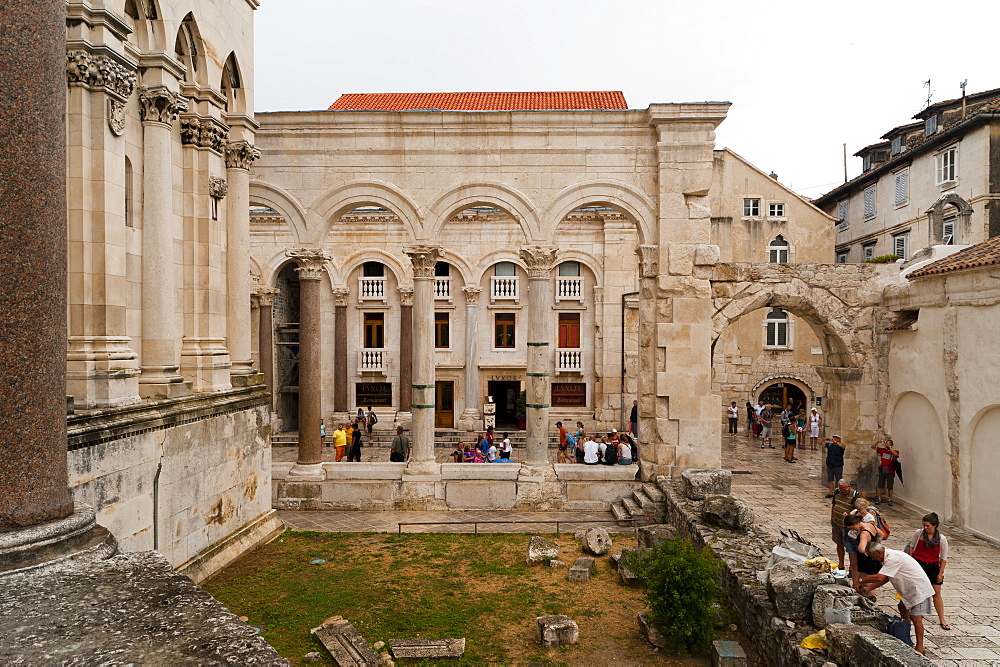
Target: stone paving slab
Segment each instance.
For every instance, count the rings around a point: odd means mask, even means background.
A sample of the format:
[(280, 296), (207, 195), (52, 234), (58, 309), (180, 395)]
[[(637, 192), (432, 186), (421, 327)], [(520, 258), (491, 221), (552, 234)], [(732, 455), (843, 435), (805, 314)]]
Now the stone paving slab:
[[(732, 493), (748, 502), (754, 509), (758, 523), (778, 536), (780, 530), (793, 529), (821, 549), (824, 556), (836, 559), (836, 549), (832, 540), (829, 519), (830, 507), (822, 464), (822, 452), (799, 448), (795, 454), (801, 461), (791, 464), (783, 462), (781, 449), (761, 449), (750, 437), (725, 435), (723, 439), (723, 466), (733, 471)], [(927, 657), (942, 665), (1000, 664), (1000, 547), (943, 522), (940, 529), (949, 539), (950, 553), (942, 592), (946, 619), (954, 629), (945, 632), (938, 626), (936, 614), (925, 617)], [(902, 550), (914, 530), (920, 527), (923, 512), (896, 501), (891, 509), (884, 503), (877, 507), (892, 525), (892, 536), (884, 543), (890, 548)], [(887, 584), (876, 591), (879, 603), (887, 613), (897, 614), (894, 588)], [(874, 489), (860, 488), (874, 497)]]

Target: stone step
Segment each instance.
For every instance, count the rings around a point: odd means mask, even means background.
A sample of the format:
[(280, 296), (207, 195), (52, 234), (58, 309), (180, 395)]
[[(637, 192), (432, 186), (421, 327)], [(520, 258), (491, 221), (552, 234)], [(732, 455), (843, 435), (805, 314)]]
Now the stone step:
[(642, 509), (631, 496), (625, 496), (620, 499), (631, 517), (635, 518), (644, 514)]
[(656, 503), (665, 503), (665, 495), (657, 485), (650, 483), (644, 483), (642, 488), (647, 496)]
[(647, 511), (655, 509), (655, 502), (645, 493), (644, 489), (634, 489), (632, 493), (632, 498), (640, 507), (643, 511)]
[(618, 526), (627, 526), (631, 525), (631, 517), (628, 511), (620, 501), (615, 501), (610, 507), (611, 512), (615, 519)]

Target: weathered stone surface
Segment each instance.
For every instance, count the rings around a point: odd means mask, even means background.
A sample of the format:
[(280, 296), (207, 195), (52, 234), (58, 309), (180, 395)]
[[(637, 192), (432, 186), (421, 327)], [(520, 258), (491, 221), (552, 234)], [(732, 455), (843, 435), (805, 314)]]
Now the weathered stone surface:
[(666, 639), (662, 633), (656, 628), (650, 620), (648, 612), (640, 612), (638, 615), (638, 621), (641, 633), (649, 643), (658, 648), (666, 648)]
[(828, 658), (839, 665), (849, 665), (854, 664), (854, 648), (855, 636), (860, 633), (879, 632), (873, 628), (866, 626), (839, 624), (830, 624), (825, 627)]
[(672, 527), (666, 524), (653, 524), (655, 525), (640, 526), (638, 529), (638, 542), (641, 547), (653, 548), (664, 542), (672, 540), (676, 537), (676, 533)]
[(536, 564), (544, 562), (547, 559), (551, 560), (557, 558), (559, 549), (558, 544), (550, 540), (537, 536), (532, 536), (529, 542), (526, 562), (529, 564)]
[(576, 644), (579, 638), (579, 630), (576, 622), (564, 615), (549, 615), (536, 617), (536, 630), (539, 641), (545, 648), (557, 648), (561, 645), (569, 645)]
[(564, 561), (558, 559), (554, 559), (549, 562), (549, 566), (554, 569), (563, 569), (567, 567), (567, 563)]
[(732, 641), (714, 640), (712, 647), (712, 663), (713, 667), (742, 667), (748, 664), (746, 654), (744, 650), (738, 642)]
[(929, 667), (935, 663), (916, 652), (913, 648), (891, 635), (880, 632), (872, 632), (855, 635), (853, 660), (849, 663), (843, 663), (865, 667)]
[(399, 659), (407, 658), (414, 659), (461, 659), (464, 654), (466, 642), (465, 638), (450, 638), (441, 640), (425, 639), (390, 639), (389, 644), (394, 658)]
[(681, 476), (684, 482), (684, 489), (686, 497), (693, 500), (701, 500), (710, 495), (728, 495), (731, 491), (732, 474), (729, 470), (715, 469), (687, 469), (682, 472)]
[(317, 651), (313, 651), (306, 654), (303, 658), (303, 663), (314, 663), (318, 662), (322, 660), (321, 654)]
[(623, 554), (619, 553), (617, 554), (610, 554), (608, 561), (612, 569), (618, 570)]
[(342, 667), (381, 666), (383, 662), (382, 658), (370, 646), (360, 633), (345, 619), (339, 616), (334, 616), (324, 621), (319, 627), (313, 628), (310, 632), (320, 641), (330, 654), (335, 664)]
[(598, 527), (594, 527), (587, 530), (584, 536), (582, 547), (584, 552), (599, 556), (606, 554), (612, 545), (612, 540), (608, 533), (604, 528)]
[(754, 517), (753, 509), (745, 502), (733, 496), (725, 495), (710, 495), (705, 500), (702, 507), (702, 519), (707, 523), (717, 525), (731, 529), (745, 531), (753, 525)]
[(587, 532), (587, 529), (580, 529), (574, 532), (574, 538), (575, 540), (582, 543)]
[(824, 584), (816, 588), (812, 604), (812, 625), (821, 628), (826, 627), (825, 608), (836, 606), (834, 601), (840, 599), (842, 604), (849, 603), (849, 606), (856, 606), (862, 598), (857, 591), (849, 587), (835, 584)]
[(594, 568), (595, 558), (582, 557), (577, 559), (573, 566), (569, 569), (568, 579), (572, 581), (588, 582)]
[(768, 596), (774, 604), (778, 615), (786, 619), (807, 621), (811, 619), (813, 596), (818, 586), (826, 584), (833, 584), (834, 578), (829, 572), (815, 572), (812, 567), (799, 562), (785, 561), (774, 566), (770, 571), (767, 583)]

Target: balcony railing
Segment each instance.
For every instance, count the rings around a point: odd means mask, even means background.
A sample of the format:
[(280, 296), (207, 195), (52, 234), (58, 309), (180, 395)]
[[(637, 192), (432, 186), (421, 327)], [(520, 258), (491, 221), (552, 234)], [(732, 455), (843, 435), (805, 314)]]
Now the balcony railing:
[(518, 276), (491, 276), (491, 301), (502, 300), (512, 300), (516, 301), (519, 299), (518, 284)]
[(363, 349), (359, 351), (359, 363), (358, 370), (359, 374), (367, 372), (385, 372), (386, 368), (386, 351), (383, 349)]
[(451, 293), (452, 277), (436, 277), (434, 280), (434, 298), (437, 300), (444, 300), (451, 301), (452, 299)]
[(571, 372), (582, 373), (583, 369), (583, 355), (581, 349), (555, 349), (556, 359), (556, 372)]
[(572, 300), (583, 301), (584, 296), (583, 279), (578, 277), (565, 278), (561, 277), (556, 279), (556, 300)]
[(385, 277), (361, 277), (359, 280), (359, 301), (386, 301), (385, 288)]

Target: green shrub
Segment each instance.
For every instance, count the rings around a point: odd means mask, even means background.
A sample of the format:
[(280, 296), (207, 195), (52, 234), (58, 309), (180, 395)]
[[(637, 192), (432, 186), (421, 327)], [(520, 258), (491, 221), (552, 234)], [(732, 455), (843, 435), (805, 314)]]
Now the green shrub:
[(874, 257), (870, 259), (866, 260), (866, 263), (881, 264), (894, 263), (901, 258), (894, 254), (888, 254), (890, 255), (885, 255)]
[(722, 592), (717, 582), (717, 577), (721, 564), (707, 547), (698, 552), (688, 540), (677, 538), (659, 545), (645, 554), (632, 552), (627, 559), (627, 566), (640, 577), (645, 586), (645, 595), (651, 607), (650, 618), (669, 642), (667, 649), (678, 652), (700, 652), (708, 650), (713, 639), (716, 613), (712, 605), (722, 599)]

